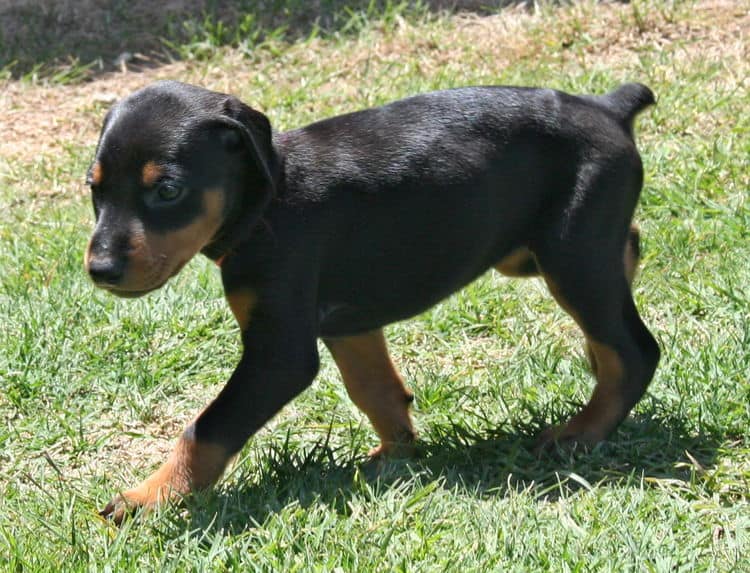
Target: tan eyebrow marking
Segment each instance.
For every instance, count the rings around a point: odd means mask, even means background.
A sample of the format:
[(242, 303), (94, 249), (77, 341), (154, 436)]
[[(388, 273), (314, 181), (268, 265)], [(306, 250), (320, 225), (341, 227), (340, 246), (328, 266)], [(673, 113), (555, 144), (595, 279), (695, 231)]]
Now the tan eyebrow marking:
[(162, 166), (157, 165), (154, 161), (149, 161), (144, 164), (142, 171), (142, 181), (145, 186), (151, 186), (162, 176), (163, 172)]

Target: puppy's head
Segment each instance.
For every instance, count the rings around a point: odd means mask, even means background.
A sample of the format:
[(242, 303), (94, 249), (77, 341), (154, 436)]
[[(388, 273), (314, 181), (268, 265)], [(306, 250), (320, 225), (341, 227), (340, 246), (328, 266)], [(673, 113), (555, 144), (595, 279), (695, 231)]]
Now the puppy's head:
[(230, 245), (232, 233), (246, 232), (259, 217), (274, 192), (275, 157), (271, 141), (271, 131), (268, 119), (231, 96), (176, 82), (161, 82), (138, 91), (115, 105), (106, 116), (93, 162), (88, 174), (88, 182), (91, 187), (96, 224), (85, 254), (85, 267), (95, 284), (120, 296), (135, 297), (159, 288), (201, 250), (218, 257), (222, 246)]

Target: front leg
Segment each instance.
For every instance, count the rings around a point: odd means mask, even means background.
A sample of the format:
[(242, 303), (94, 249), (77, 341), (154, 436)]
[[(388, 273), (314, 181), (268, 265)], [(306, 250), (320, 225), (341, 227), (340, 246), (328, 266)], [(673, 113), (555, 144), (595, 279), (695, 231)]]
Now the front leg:
[[(288, 308), (282, 313), (274, 313), (269, 308), (259, 312), (255, 309), (253, 320), (242, 320), (244, 351), (240, 363), (219, 395), (193, 422), (183, 433), (167, 461), (140, 485), (119, 495), (104, 508), (101, 515), (120, 523), (127, 513), (138, 508), (149, 509), (188, 494), (193, 491), (211, 487), (221, 476), (227, 464), (251, 436), (293, 398), (310, 385), (318, 371), (318, 357), (314, 329), (299, 319), (308, 313), (301, 312), (291, 313)], [(237, 316), (236, 304), (231, 307)]]
[(348, 393), (355, 404), (367, 415), (377, 432), (381, 441), (380, 445), (370, 450), (369, 455), (375, 457), (391, 454), (399, 456), (410, 456), (413, 452), (415, 434), (409, 413), (409, 406), (413, 400), (413, 394), (405, 388), (403, 381), (390, 359), (382, 329), (361, 334), (346, 337), (325, 339), (325, 343), (329, 349), (340, 371)]
[(100, 512), (100, 516), (112, 519), (115, 523), (120, 524), (127, 513), (140, 508), (152, 508), (196, 490), (210, 487), (220, 478), (232, 455), (224, 446), (195, 439), (195, 423), (189, 426), (178, 440), (166, 462), (136, 487), (118, 495)]

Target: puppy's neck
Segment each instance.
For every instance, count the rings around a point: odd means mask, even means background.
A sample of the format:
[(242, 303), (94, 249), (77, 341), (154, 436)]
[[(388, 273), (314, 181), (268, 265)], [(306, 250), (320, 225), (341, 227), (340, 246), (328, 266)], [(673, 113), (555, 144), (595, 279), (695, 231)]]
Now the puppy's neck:
[(240, 245), (251, 239), (252, 234), (258, 227), (263, 225), (262, 218), (267, 207), (274, 197), (274, 191), (268, 188), (262, 191), (263, 199), (258, 203), (250, 204), (246, 201), (242, 201), (235, 212), (228, 215), (227, 219), (207, 245), (200, 252), (220, 265), (226, 256)]

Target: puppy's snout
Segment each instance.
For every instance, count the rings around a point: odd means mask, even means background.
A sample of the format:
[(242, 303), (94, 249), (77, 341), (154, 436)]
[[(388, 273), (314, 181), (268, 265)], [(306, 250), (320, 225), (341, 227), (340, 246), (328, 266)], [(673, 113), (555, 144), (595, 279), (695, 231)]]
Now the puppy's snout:
[(97, 257), (90, 260), (88, 266), (88, 272), (94, 282), (99, 285), (117, 285), (123, 278), (125, 267), (125, 261), (111, 257)]

